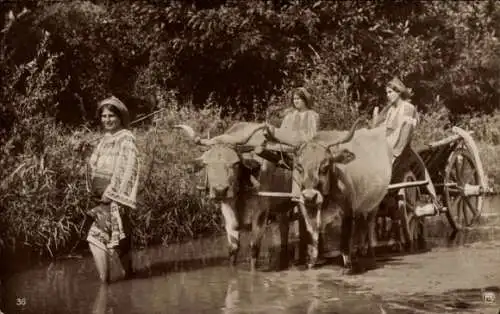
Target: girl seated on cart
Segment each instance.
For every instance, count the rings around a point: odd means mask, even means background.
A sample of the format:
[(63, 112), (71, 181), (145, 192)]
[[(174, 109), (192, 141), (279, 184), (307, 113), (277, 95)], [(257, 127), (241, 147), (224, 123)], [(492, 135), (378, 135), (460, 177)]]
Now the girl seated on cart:
[[(301, 141), (308, 141), (316, 135), (319, 127), (319, 116), (317, 112), (312, 109), (313, 105), (313, 98), (310, 92), (304, 87), (298, 87), (292, 93), (292, 107), (287, 110), (281, 124), (280, 129), (292, 132), (296, 136), (300, 137)], [(292, 201), (297, 202), (301, 201), (301, 189), (296, 178), (299, 177), (297, 171), (292, 165)]]
[(375, 119), (374, 127), (384, 125), (387, 129), (387, 139), (393, 149), (393, 182), (400, 182), (404, 173), (414, 164), (422, 164), (425, 179), (428, 183), (426, 187), (428, 193), (432, 199), (430, 203), (417, 207), (416, 212), (417, 216), (426, 215), (434, 215), (442, 211), (446, 210), (438, 201), (434, 187), (429, 174), (427, 170), (419, 160), (418, 155), (411, 149), (411, 142), (415, 127), (418, 121), (418, 114), (414, 105), (409, 102), (411, 91), (398, 78), (394, 78), (387, 84), (386, 89), (388, 104)]
[[(299, 87), (292, 91), (292, 107), (285, 111), (285, 115), (280, 126), (280, 130), (293, 133), (300, 141), (307, 141), (313, 138), (317, 134), (319, 123), (319, 114), (312, 109), (313, 102), (313, 98), (310, 92), (304, 87)], [(298, 176), (297, 170), (292, 167), (292, 201), (297, 202), (301, 200), (301, 189), (295, 178)], [(253, 173), (249, 174), (250, 179), (245, 186), (241, 187), (248, 192), (252, 192), (259, 189), (259, 180), (255, 177)], [(206, 174), (202, 180), (203, 180), (202, 184), (198, 186), (198, 189), (205, 190), (207, 185)]]

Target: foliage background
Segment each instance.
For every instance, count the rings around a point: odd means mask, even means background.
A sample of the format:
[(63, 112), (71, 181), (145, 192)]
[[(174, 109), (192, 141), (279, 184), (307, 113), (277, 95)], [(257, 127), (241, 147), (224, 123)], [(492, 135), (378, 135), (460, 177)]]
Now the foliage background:
[(499, 183), (500, 167), (496, 157), (499, 151), (500, 67), (500, 3), (496, 1), (229, 1), (115, 1), (20, 1), (2, 2), (0, 68), (2, 83), (0, 91), (0, 174), (1, 180), (0, 203), (0, 246), (4, 251), (26, 248), (37, 253), (56, 256), (79, 248), (80, 230), (88, 200), (84, 180), (84, 162), (89, 150), (81, 144), (99, 136), (94, 112), (98, 101), (112, 94), (124, 100), (135, 119), (159, 109), (166, 109), (161, 114), (144, 120), (135, 128), (142, 154), (143, 168), (147, 170), (140, 208), (132, 214), (135, 227), (134, 242), (139, 246), (176, 241), (221, 231), (220, 213), (197, 194), (192, 182), (200, 178), (189, 172), (186, 160), (197, 157), (201, 150), (170, 129), (173, 124), (186, 121), (204, 136), (220, 132), (236, 120), (268, 120), (277, 125), (283, 111), (290, 103), (290, 89), (304, 84), (314, 92), (316, 110), (321, 114), (321, 127), (345, 129), (359, 116), (370, 117), (373, 107), (385, 105), (384, 84), (394, 76), (400, 77), (414, 92), (412, 101), (423, 115), (417, 138), (423, 142), (443, 138), (450, 126), (457, 125), (474, 130), (489, 177)]

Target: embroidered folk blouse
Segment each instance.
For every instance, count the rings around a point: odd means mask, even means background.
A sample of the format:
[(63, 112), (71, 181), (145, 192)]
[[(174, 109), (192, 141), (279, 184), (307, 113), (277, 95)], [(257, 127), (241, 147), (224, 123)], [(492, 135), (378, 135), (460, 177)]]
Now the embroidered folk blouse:
[(381, 117), (377, 124), (378, 125), (383, 123), (386, 127), (386, 131), (387, 139), (393, 150), (393, 156), (395, 157), (399, 156), (405, 147), (411, 143), (414, 129), (416, 127), (418, 120), (418, 114), (415, 107), (410, 103), (406, 101), (402, 101), (397, 106), (390, 105), (383, 109), (380, 115)]
[(293, 135), (296, 141), (301, 142), (309, 141), (311, 139), (315, 136), (318, 130), (319, 126), (319, 114), (312, 110), (299, 111), (294, 109), (287, 113), (284, 118), (280, 127), (281, 131), (292, 131), (290, 135), (294, 134)]
[(103, 137), (90, 157), (89, 164), (91, 172), (91, 180), (94, 190), (97, 185), (102, 185), (103, 195), (104, 196), (122, 205), (132, 208), (136, 208), (136, 199), (137, 195), (140, 169), (137, 149), (134, 136), (128, 129), (124, 129), (112, 134), (107, 134)]

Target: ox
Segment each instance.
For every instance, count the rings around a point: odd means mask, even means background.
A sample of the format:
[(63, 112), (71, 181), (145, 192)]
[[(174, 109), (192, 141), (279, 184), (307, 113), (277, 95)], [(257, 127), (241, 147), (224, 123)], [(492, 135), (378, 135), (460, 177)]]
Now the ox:
[(351, 260), (354, 236), (358, 235), (360, 247), (364, 247), (364, 242), (368, 239), (368, 254), (374, 259), (375, 232), (376, 216), (379, 205), (387, 193), (392, 171), (391, 160), (391, 152), (385, 137), (385, 128), (355, 130), (360, 120), (357, 120), (349, 131), (321, 131), (311, 140), (307, 142), (298, 142), (287, 134), (271, 127), (268, 132), (276, 141), (295, 147), (293, 154), (294, 165), (297, 169), (297, 178), (302, 190), (301, 197), (302, 201), (300, 207), (309, 236), (308, 247), (308, 266), (312, 267), (316, 263), (320, 246), (320, 238), (328, 219), (342, 212), (341, 242), (340, 249), (344, 263), (344, 267), (352, 269)]
[(287, 253), (289, 225), (289, 219), (294, 205), (289, 198), (264, 197), (256, 195), (242, 188), (245, 184), (248, 185), (250, 179), (256, 179), (250, 173), (257, 174), (258, 180), (253, 184), (260, 186), (261, 190), (277, 192), (289, 192), (291, 173), (256, 155), (243, 152), (235, 146), (246, 144), (246, 147), (253, 147), (249, 142), (250, 138), (262, 144), (265, 139), (266, 124), (242, 122), (234, 125), (223, 134), (211, 139), (201, 139), (197, 136), (192, 128), (186, 125), (178, 125), (174, 127), (183, 129), (198, 144), (210, 147), (194, 162), (198, 169), (205, 168), (208, 182), (209, 198), (219, 203), (224, 219), (228, 242), (230, 265), (235, 265), (240, 245), (240, 229), (249, 222), (251, 223), (251, 239), (250, 243), (251, 255), (251, 271), (255, 270), (260, 249), (261, 239), (266, 226), (269, 213), (279, 216), (280, 235), (281, 239), (280, 268), (286, 267), (288, 262)]

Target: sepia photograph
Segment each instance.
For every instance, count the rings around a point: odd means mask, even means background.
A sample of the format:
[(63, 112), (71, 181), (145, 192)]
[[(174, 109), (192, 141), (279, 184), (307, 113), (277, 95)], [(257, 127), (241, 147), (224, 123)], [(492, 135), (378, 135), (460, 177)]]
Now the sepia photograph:
[(162, 313), (253, 314), (385, 314), (500, 313), (500, 1), (408, 0), (345, 1), (329, 0), (0, 0), (0, 314), (158, 314)]

